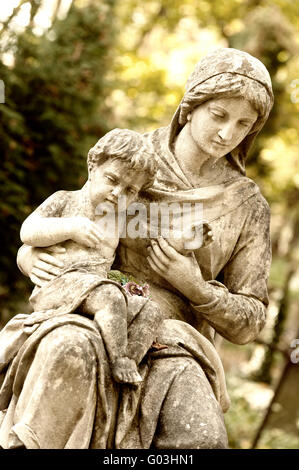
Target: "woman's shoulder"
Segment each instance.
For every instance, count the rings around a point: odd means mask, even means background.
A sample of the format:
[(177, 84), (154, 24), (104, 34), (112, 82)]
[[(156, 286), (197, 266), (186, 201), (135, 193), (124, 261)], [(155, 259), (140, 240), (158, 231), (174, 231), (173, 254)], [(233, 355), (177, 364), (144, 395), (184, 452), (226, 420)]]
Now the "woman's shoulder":
[(270, 215), (270, 208), (269, 204), (266, 199), (262, 193), (260, 188), (258, 184), (251, 179), (247, 177), (246, 176), (246, 180), (248, 180), (248, 183), (254, 186), (255, 190), (255, 194), (250, 198), (248, 200), (248, 206), (255, 210), (259, 210), (263, 212), (264, 213), (269, 213)]
[(253, 188), (252, 195), (239, 207), (240, 215), (245, 222), (246, 226), (251, 227), (258, 225), (264, 225), (268, 226), (270, 222), (270, 207), (267, 201), (263, 195), (259, 186), (250, 178), (244, 177), (248, 182), (248, 185), (251, 185), (251, 188)]

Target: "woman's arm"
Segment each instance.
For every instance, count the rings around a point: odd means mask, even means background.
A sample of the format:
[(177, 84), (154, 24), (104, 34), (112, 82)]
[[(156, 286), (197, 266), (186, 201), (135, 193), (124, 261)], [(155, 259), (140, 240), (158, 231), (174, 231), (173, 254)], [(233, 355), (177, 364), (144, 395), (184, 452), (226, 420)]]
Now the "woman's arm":
[(269, 207), (260, 195), (252, 206), (230, 260), (226, 265), (221, 273), (223, 282), (211, 281), (204, 281), (200, 269), (194, 257), (187, 257), (181, 255), (168, 245), (166, 241), (159, 239), (157, 244), (150, 249), (149, 263), (153, 269), (166, 279), (185, 296), (189, 299), (193, 306), (209, 323), (218, 332), (227, 339), (238, 344), (243, 344), (253, 340), (259, 333), (265, 322), (266, 307), (268, 303), (267, 284), (271, 260), (271, 250), (269, 232)]
[(258, 194), (251, 199), (251, 205), (237, 243), (228, 263), (224, 267), (217, 279), (222, 282), (211, 281), (218, 293), (219, 301), (218, 305), (213, 311), (208, 305), (196, 307), (214, 328), (227, 339), (238, 344), (243, 344), (255, 339), (265, 324), (266, 318), (266, 309), (269, 303), (267, 285), (271, 263), (270, 216), (270, 209), (262, 195)]

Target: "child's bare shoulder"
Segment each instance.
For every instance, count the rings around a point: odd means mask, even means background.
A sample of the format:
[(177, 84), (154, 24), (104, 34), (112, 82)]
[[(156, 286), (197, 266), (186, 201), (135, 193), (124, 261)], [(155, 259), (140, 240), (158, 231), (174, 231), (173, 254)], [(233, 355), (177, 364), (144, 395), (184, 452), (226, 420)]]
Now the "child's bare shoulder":
[(72, 203), (74, 196), (74, 191), (59, 190), (50, 196), (37, 208), (35, 212), (40, 215), (44, 217), (58, 217), (62, 215), (67, 206), (68, 206)]

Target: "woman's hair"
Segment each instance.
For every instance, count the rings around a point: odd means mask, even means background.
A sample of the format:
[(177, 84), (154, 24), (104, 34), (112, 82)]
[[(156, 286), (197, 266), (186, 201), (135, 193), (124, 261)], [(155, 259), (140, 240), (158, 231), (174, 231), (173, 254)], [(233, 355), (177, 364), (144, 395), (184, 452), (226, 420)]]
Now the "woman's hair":
[(109, 159), (119, 159), (126, 163), (128, 167), (137, 171), (137, 172), (145, 172), (149, 179), (143, 188), (150, 187), (153, 183), (155, 178), (157, 167), (156, 160), (156, 156), (154, 151), (145, 140), (145, 137), (138, 133), (127, 129), (120, 129), (116, 128), (105, 135), (89, 150), (87, 160), (89, 176), (93, 168), (102, 164)]
[(226, 72), (214, 76), (199, 84), (185, 94), (181, 103), (179, 118), (179, 123), (182, 127), (186, 123), (188, 114), (201, 104), (206, 101), (217, 98), (236, 97), (243, 97), (249, 101), (258, 114), (258, 119), (249, 133), (255, 132), (259, 125), (259, 120), (264, 118), (269, 111), (270, 107), (271, 99), (264, 85), (259, 82), (244, 75), (240, 74)]

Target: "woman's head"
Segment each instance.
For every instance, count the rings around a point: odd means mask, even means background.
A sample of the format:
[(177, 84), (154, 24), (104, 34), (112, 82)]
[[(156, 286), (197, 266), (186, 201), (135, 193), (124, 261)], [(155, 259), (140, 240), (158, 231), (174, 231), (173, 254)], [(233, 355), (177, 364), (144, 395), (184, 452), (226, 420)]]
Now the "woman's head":
[(219, 99), (240, 98), (247, 101), (257, 114), (255, 121), (240, 144), (230, 152), (231, 161), (241, 172), (245, 174), (245, 160), (254, 139), (265, 123), (273, 104), (273, 95), (270, 76), (264, 65), (257, 59), (242, 51), (229, 48), (223, 48), (214, 51), (203, 58), (197, 65), (187, 81), (186, 92), (175, 114), (171, 125), (170, 144), (183, 126), (187, 123), (188, 118), (197, 108), (211, 100)]
[(204, 82), (196, 86), (191, 90), (185, 94), (180, 107), (179, 124), (183, 126), (187, 121), (188, 115), (204, 102), (217, 98), (242, 98), (247, 100), (258, 115), (257, 120), (250, 132), (254, 132), (255, 129), (259, 127), (259, 120), (264, 119), (264, 115), (268, 115), (271, 104), (271, 99), (265, 87), (260, 83), (252, 79), (242, 75), (227, 72), (222, 74), (211, 77)]

